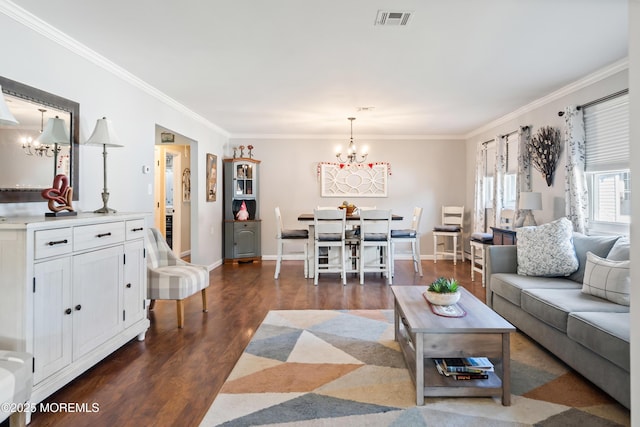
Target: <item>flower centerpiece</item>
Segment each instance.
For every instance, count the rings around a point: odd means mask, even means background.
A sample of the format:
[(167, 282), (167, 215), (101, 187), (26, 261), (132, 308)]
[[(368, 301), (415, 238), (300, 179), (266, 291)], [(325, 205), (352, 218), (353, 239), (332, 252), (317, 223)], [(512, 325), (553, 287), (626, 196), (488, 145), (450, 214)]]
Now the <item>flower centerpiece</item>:
[(356, 208), (357, 207), (353, 204), (345, 200), (342, 203), (339, 207), (339, 209), (346, 209), (346, 215), (349, 216), (353, 215), (354, 211)]
[(451, 305), (456, 304), (460, 297), (459, 283), (456, 279), (452, 278), (439, 277), (428, 287), (425, 296), (430, 303), (436, 305)]

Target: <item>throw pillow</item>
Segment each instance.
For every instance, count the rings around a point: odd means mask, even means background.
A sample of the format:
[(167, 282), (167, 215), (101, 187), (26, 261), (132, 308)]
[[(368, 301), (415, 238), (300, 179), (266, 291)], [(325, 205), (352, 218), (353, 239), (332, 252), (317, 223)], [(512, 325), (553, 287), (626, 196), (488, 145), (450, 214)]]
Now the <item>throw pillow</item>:
[(582, 292), (606, 299), (617, 304), (628, 306), (630, 305), (630, 261), (613, 261), (599, 257), (589, 252), (587, 256)]
[(518, 264), (517, 271), (520, 275), (553, 277), (554, 276), (568, 276), (579, 268), (579, 263), (574, 248), (572, 239), (573, 231), (572, 223), (565, 217), (552, 222), (538, 226), (523, 227), (516, 230), (517, 242), (517, 260)]
[(581, 284), (583, 283), (584, 271), (586, 262), (587, 252), (590, 252), (602, 258), (606, 258), (612, 248), (618, 239), (618, 236), (589, 236), (576, 232), (573, 235), (573, 241), (574, 247), (579, 263), (579, 268), (569, 276), (569, 279)]
[(624, 261), (630, 259), (630, 241), (628, 237), (620, 237), (616, 242), (606, 257), (607, 259), (617, 261)]

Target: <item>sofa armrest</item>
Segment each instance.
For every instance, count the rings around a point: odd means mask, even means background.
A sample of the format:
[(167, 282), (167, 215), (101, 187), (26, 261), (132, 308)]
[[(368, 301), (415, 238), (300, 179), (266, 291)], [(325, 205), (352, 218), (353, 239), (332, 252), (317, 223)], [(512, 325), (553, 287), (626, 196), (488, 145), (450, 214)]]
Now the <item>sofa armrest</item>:
[(487, 248), (487, 257), (485, 266), (486, 270), (486, 304), (490, 307), (492, 307), (491, 275), (498, 273), (517, 273), (517, 247), (514, 245), (492, 245)]

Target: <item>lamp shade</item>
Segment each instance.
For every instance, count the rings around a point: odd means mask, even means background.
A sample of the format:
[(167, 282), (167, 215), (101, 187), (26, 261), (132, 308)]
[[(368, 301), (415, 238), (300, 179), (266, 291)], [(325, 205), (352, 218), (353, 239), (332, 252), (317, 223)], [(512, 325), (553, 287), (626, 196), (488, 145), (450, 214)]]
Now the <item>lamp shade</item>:
[(519, 207), (521, 209), (538, 210), (542, 209), (541, 192), (520, 192)]
[(37, 139), (40, 144), (44, 144), (51, 145), (55, 144), (64, 145), (70, 145), (70, 139), (66, 127), (66, 122), (62, 119), (56, 116), (55, 118), (49, 118), (48, 122), (43, 131)]
[(85, 145), (100, 145), (116, 147), (123, 147), (114, 131), (113, 127), (112, 122), (105, 117), (101, 118), (103, 119), (98, 119), (95, 127), (93, 132), (89, 138), (85, 143)]
[(20, 124), (15, 118), (9, 109), (7, 104), (2, 93), (2, 89), (0, 85), (0, 125), (15, 125)]

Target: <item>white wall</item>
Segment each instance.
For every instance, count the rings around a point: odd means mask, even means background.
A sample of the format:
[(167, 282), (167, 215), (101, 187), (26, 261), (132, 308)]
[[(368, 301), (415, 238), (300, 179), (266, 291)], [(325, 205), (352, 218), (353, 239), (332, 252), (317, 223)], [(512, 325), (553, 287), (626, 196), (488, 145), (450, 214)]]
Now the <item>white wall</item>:
[[(85, 141), (93, 130), (97, 118), (105, 116), (111, 119), (121, 140), (125, 147), (108, 150), (108, 174), (109, 206), (119, 211), (153, 212), (153, 173), (142, 174), (142, 165), (152, 166), (156, 123), (198, 142), (192, 148), (192, 209), (197, 213), (192, 216), (192, 260), (213, 267), (221, 261), (221, 202), (205, 203), (203, 186), (205, 181), (204, 160), (206, 152), (221, 155), (227, 136), (213, 125), (207, 123), (186, 111), (174, 107), (66, 48), (0, 12), (0, 38), (12, 41), (3, 45), (0, 73), (5, 77), (80, 103), (80, 142)], [(80, 147), (80, 174), (79, 199), (74, 206), (78, 211), (91, 211), (102, 206), (101, 195), (103, 184), (101, 148), (96, 147)], [(48, 209), (44, 203), (0, 204), (0, 215), (43, 215)]]
[[(297, 216), (302, 213), (311, 213), (316, 206), (338, 206), (345, 198), (357, 206), (374, 206), (384, 209), (392, 209), (394, 213), (404, 216), (405, 220), (401, 223), (394, 224), (394, 228), (407, 228), (410, 224), (414, 206), (423, 206), (421, 250), (422, 255), (433, 254), (431, 228), (441, 222), (440, 213), (442, 204), (463, 205), (466, 193), (467, 171), (464, 164), (466, 146), (462, 140), (371, 140), (354, 135), (354, 142), (368, 146), (369, 162), (390, 162), (392, 174), (388, 180), (388, 198), (355, 198), (351, 197), (321, 198), (317, 171), (318, 162), (335, 162), (335, 148), (338, 144), (344, 148), (348, 142), (348, 135), (340, 140), (314, 139), (277, 140), (241, 139), (230, 139), (230, 146), (254, 145), (254, 158), (261, 160), (260, 211), (262, 222), (262, 248), (263, 258), (274, 259), (276, 252), (276, 232), (274, 208), (280, 206), (286, 228), (305, 228), (306, 224), (297, 222)], [(400, 252), (407, 248), (397, 247)]]
[[(565, 216), (564, 205), (564, 191), (566, 156), (564, 148), (564, 118), (557, 115), (568, 105), (580, 105), (629, 87), (628, 78), (628, 70), (623, 70), (595, 83), (547, 103), (493, 127), (489, 126), (467, 140), (466, 163), (467, 170), (471, 171), (475, 169), (475, 159), (477, 145), (494, 138), (496, 135), (508, 133), (526, 125), (530, 126), (533, 136), (541, 126), (552, 126), (560, 129), (563, 140), (563, 150), (555, 172), (552, 186), (548, 187), (544, 179), (539, 172), (532, 167), (532, 191), (542, 192), (542, 200), (543, 210), (533, 212), (538, 224), (547, 223), (558, 218)], [(472, 208), (474, 201), (474, 173), (469, 171), (466, 183), (468, 190), (466, 197), (466, 204)]]

